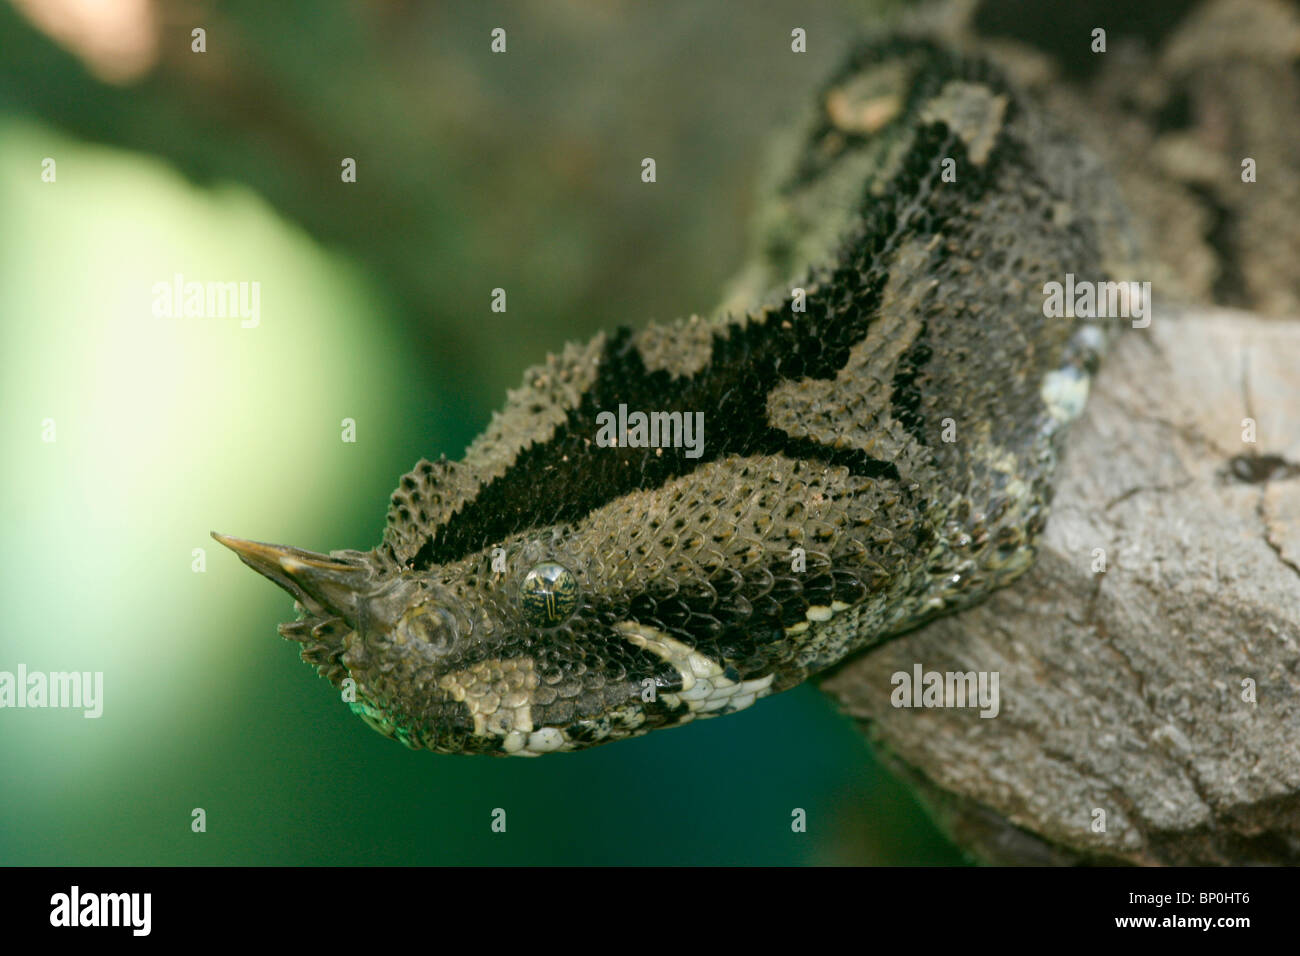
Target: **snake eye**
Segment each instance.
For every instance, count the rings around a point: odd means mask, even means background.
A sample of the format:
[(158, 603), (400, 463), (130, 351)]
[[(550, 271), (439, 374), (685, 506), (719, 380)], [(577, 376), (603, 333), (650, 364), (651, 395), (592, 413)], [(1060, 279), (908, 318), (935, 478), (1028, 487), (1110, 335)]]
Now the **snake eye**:
[(400, 640), (417, 641), (427, 645), (434, 653), (441, 654), (449, 652), (454, 644), (459, 631), (453, 615), (443, 607), (429, 601), (408, 610), (399, 621), (396, 629)]
[(524, 616), (534, 625), (540, 627), (551, 627), (562, 623), (576, 611), (579, 599), (579, 591), (576, 578), (568, 569), (556, 563), (545, 563), (535, 566), (525, 577), (520, 588), (520, 603)]

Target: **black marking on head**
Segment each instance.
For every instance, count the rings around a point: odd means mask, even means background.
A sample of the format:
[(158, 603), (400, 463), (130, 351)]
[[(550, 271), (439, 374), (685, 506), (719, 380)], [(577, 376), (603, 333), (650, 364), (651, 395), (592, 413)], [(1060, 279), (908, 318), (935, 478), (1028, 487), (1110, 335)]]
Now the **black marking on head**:
[(427, 537), (408, 565), (414, 568), (427, 568), (433, 563), (434, 549), (434, 537)]
[(924, 446), (928, 445), (922, 406), (922, 380), (925, 368), (934, 353), (929, 341), (928, 323), (922, 322), (921, 328), (912, 344), (900, 358), (892, 383), (891, 402), (893, 416), (917, 442)]
[[(579, 521), (592, 511), (628, 493), (656, 488), (709, 462), (733, 455), (777, 454), (846, 466), (859, 475), (897, 480), (897, 467), (891, 462), (793, 437), (767, 424), (766, 397), (780, 382), (805, 378), (830, 379), (847, 364), (852, 347), (864, 337), (876, 316), (888, 277), (887, 256), (903, 233), (927, 236), (942, 232), (947, 216), (961, 214), (955, 193), (977, 198), (994, 180), (998, 148), (981, 170), (972, 169), (958, 185), (939, 185), (939, 156), (965, 157), (963, 146), (942, 122), (920, 128), (885, 199), (864, 198), (863, 223), (830, 270), (809, 277), (805, 312), (794, 312), (790, 298), (781, 307), (741, 325), (720, 326), (712, 341), (712, 362), (693, 376), (677, 377), (665, 370), (647, 371), (631, 332), (623, 327), (608, 340), (593, 384), (548, 441), (524, 448), (508, 471), (483, 487), (424, 542), (411, 562), (416, 571), (454, 561), (531, 528)], [(621, 403), (630, 410), (705, 413), (705, 438), (702, 456), (690, 460), (681, 448), (596, 448), (597, 413), (616, 411)], [(915, 196), (933, 193), (935, 200), (922, 207), (905, 205)], [(955, 192), (943, 202), (943, 189)]]
[[(811, 297), (807, 313), (793, 313), (790, 301), (777, 314), (743, 327), (727, 327), (713, 338), (713, 359), (708, 368), (689, 378), (675, 379), (667, 371), (648, 372), (628, 330), (622, 329), (609, 341), (594, 385), (548, 441), (525, 448), (506, 473), (480, 490), (479, 495), (448, 520), (430, 547), (422, 547), (413, 562), (416, 569), (453, 561), (527, 528), (577, 521), (593, 510), (631, 492), (658, 487), (707, 463), (732, 455), (783, 454), (845, 463), (867, 475), (895, 475), (892, 464), (794, 439), (767, 424), (766, 396), (780, 381), (805, 377), (831, 378), (847, 361), (852, 344), (864, 336), (879, 299), (883, 275), (860, 276), (854, 271), (831, 279), (833, 287), (853, 289), (857, 308), (841, 321), (821, 298)], [(630, 410), (704, 413), (704, 442), (701, 457), (689, 459), (682, 448), (594, 448), (597, 414), (616, 410), (621, 403)]]

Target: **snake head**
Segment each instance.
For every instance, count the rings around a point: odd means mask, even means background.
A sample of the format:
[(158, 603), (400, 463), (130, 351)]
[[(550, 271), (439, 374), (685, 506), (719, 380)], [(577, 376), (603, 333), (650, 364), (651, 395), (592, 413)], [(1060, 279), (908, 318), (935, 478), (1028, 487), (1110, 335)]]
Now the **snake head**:
[(712, 687), (691, 670), (690, 649), (592, 599), (586, 564), (547, 541), (523, 539), (463, 561), (419, 571), (391, 565), (377, 552), (318, 553), (213, 534), (216, 539), (295, 598), (303, 619), (281, 627), (281, 634), (304, 645), (303, 656), (342, 689), (345, 701), (373, 728), (410, 746), (448, 753), (534, 754), (576, 749), (677, 722), (696, 709), (679, 695)]

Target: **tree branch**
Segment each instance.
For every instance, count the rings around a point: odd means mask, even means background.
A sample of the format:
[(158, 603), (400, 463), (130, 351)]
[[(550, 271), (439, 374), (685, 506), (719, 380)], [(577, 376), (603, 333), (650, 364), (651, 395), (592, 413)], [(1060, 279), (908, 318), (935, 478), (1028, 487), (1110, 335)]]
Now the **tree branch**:
[[(969, 612), (941, 620), (847, 663), (822, 684), (860, 723), (887, 762), (912, 783), (952, 838), (985, 861), (1003, 863), (1230, 864), (1300, 862), (1300, 467), (1299, 321), (1267, 321), (1242, 313), (1205, 310), (1157, 317), (1149, 329), (1124, 334), (1097, 378), (1089, 408), (1072, 430), (1054, 507), (1035, 567), (1015, 584)], [(911, 709), (891, 706), (892, 674), (923, 671), (998, 672), (1001, 710), (991, 719), (970, 708)], [(1254, 418), (1258, 442), (1243, 442), (1245, 418)], [(1105, 572), (1093, 572), (1104, 551)]]

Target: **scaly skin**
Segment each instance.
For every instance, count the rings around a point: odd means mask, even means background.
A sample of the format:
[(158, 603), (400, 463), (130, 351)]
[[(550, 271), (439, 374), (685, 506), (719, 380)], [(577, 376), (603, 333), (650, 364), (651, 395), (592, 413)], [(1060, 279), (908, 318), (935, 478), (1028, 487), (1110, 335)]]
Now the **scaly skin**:
[[(744, 314), (601, 335), (534, 368), (461, 462), (421, 462), (398, 485), (383, 542), (372, 551), (323, 555), (217, 536), (297, 599), (301, 619), (280, 629), (322, 674), (356, 695), (352, 707), (374, 727), (412, 747), (444, 752), (532, 754), (583, 747), (742, 708), (937, 615), (970, 606), (1027, 569), (1047, 513), (1063, 428), (1081, 409), (1104, 335), (1094, 323), (1044, 317), (1042, 286), (1070, 274), (1099, 281), (1125, 265), (1130, 248), (1121, 205), (1097, 163), (988, 68), (915, 40), (860, 46), (824, 89), (766, 231), (764, 257), (741, 282), (769, 304)], [(704, 414), (704, 445), (698, 458), (681, 448), (601, 447), (597, 415), (626, 409)]]

